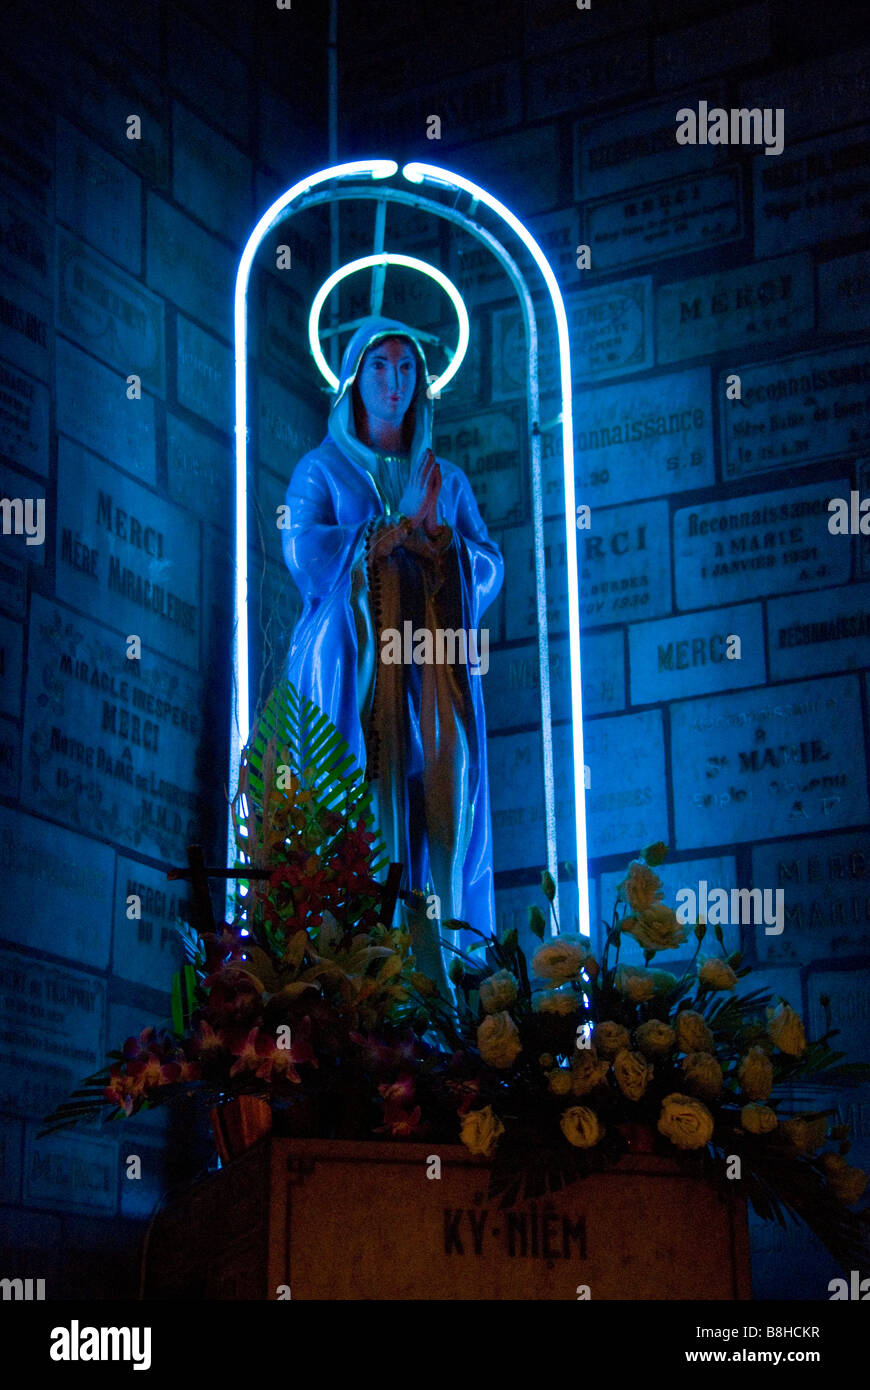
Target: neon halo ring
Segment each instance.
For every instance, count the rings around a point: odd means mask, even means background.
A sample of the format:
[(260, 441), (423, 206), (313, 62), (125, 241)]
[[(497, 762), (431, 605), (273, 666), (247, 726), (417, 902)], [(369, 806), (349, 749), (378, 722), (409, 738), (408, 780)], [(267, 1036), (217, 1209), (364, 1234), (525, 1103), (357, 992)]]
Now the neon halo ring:
[(398, 265), (417, 270), (433, 279), (447, 295), (456, 310), (459, 329), (459, 337), (454, 355), (446, 370), (427, 388), (427, 394), (434, 398), (457, 373), (467, 351), (470, 335), (468, 312), (458, 289), (440, 270), (419, 259), (401, 254), (384, 252), (360, 258), (348, 263), (330, 275), (315, 295), (309, 317), (309, 343), (316, 365), (333, 391), (338, 388), (339, 380), (326, 361), (319, 342), (319, 321), (324, 302), (336, 285), (347, 276), (359, 270), (379, 265)]

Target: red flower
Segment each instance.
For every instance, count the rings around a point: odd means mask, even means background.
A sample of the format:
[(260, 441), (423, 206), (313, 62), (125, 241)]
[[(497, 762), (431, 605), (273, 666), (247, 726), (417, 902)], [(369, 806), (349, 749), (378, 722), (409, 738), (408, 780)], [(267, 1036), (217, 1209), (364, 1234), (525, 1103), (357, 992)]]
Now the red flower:
[(117, 1063), (110, 1068), (111, 1084), (104, 1089), (105, 1099), (122, 1109), (128, 1117), (133, 1113), (136, 1101), (142, 1092), (141, 1086), (131, 1077), (122, 1073), (121, 1065)]
[(379, 1093), (385, 1098), (387, 1109), (392, 1105), (402, 1105), (411, 1101), (414, 1097), (414, 1078), (408, 1073), (401, 1075), (395, 1082), (378, 1086)]
[(385, 1105), (384, 1115), (385, 1121), (384, 1125), (376, 1127), (375, 1133), (389, 1132), (393, 1137), (409, 1137), (425, 1127), (421, 1124), (421, 1106), (417, 1106), (411, 1111), (407, 1111), (401, 1106), (389, 1101)]
[(360, 1050), (360, 1059), (365, 1067), (369, 1070), (376, 1070), (383, 1069), (392, 1064), (394, 1060), (393, 1050), (370, 1033), (365, 1035), (353, 1031), (348, 1034), (350, 1039)]

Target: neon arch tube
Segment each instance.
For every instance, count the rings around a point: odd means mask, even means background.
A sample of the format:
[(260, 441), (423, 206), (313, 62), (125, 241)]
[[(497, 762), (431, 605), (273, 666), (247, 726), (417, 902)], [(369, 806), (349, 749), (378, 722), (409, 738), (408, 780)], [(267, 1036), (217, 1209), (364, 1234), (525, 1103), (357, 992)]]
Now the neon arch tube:
[[(498, 215), (521, 240), (541, 272), (553, 303), (559, 345), (568, 567), (569, 637), (572, 696), (572, 731), (579, 923), (581, 933), (589, 935), (589, 928), (581, 676), (579, 637), (579, 600), (576, 549), (570, 351), (565, 310), (559, 287), (543, 251), (519, 219), (484, 189), (459, 174), (414, 161), (402, 167), (407, 182), (463, 191)], [(231, 781), (238, 773), (241, 741), (248, 735), (250, 715), (247, 675), (248, 630), (247, 611), (247, 382), (247, 289), (253, 259), (262, 239), (289, 206), (319, 185), (346, 177), (390, 178), (399, 170), (395, 161), (377, 159), (346, 162), (315, 173), (295, 184), (267, 209), (250, 235), (240, 260), (235, 289), (236, 505), (234, 669), (239, 675), (233, 686), (230, 773)], [(480, 236), (482, 229), (463, 216), (461, 221), (472, 234)], [(431, 204), (432, 213), (450, 216), (448, 209)], [(543, 567), (543, 556), (536, 553), (536, 570)], [(230, 827), (230, 855), (235, 849), (234, 835)], [(541, 670), (542, 687), (548, 672)]]
[(403, 166), (402, 175), (411, 183), (431, 182), (440, 186), (465, 191), (477, 202), (486, 205), (509, 225), (535, 260), (549, 290), (556, 319), (559, 348), (560, 382), (562, 405), (563, 452), (568, 573), (569, 630), (574, 768), (575, 818), (577, 834), (577, 874), (581, 933), (589, 934), (588, 882), (586, 878), (587, 846), (585, 819), (585, 792), (580, 650), (579, 639), (579, 590), (577, 566), (576, 514), (570, 361), (570, 350), (566, 312), (560, 289), (545, 255), (528, 230), (503, 204), (474, 182), (445, 169), (420, 162), (411, 162)]

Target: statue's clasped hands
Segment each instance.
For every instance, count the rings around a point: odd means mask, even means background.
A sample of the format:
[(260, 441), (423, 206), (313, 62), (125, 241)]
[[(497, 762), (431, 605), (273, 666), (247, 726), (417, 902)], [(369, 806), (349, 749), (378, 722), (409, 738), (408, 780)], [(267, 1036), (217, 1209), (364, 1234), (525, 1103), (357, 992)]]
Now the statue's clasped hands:
[(434, 539), (442, 536), (444, 529), (437, 523), (437, 504), (442, 482), (440, 467), (433, 452), (430, 448), (424, 455), (418, 468), (413, 470), (400, 500), (398, 511), (408, 519), (398, 524), (386, 527), (377, 532), (371, 546), (371, 556), (378, 558), (388, 555), (398, 546), (418, 553), (432, 556), (438, 553), (440, 546), (431, 544)]
[(399, 504), (399, 511), (409, 518), (413, 529), (423, 528), (429, 536), (434, 536), (437, 526), (437, 504), (442, 482), (440, 467), (432, 450), (428, 448), (421, 461), (419, 467), (412, 472)]

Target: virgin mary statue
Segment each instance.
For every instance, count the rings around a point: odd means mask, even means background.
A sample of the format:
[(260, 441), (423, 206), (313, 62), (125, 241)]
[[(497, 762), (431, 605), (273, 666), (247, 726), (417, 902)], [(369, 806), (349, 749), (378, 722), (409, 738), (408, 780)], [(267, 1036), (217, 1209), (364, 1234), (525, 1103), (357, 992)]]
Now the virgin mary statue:
[(433, 412), (423, 346), (414, 330), (396, 320), (372, 316), (361, 321), (346, 347), (324, 440), (296, 463), (287, 491), (282, 553), (304, 600), (286, 664), (286, 679), (325, 712), (343, 736), (371, 784), (376, 824), (392, 861), (405, 865), (408, 887), (427, 894), (428, 909), (408, 916), (417, 964), (449, 996), (438, 932), (441, 920), (460, 919), (487, 933), (495, 928), (491, 824), (481, 672), (488, 668), (488, 635), (478, 624), (502, 586), (504, 561), (489, 537), (465, 473), (431, 451)]

